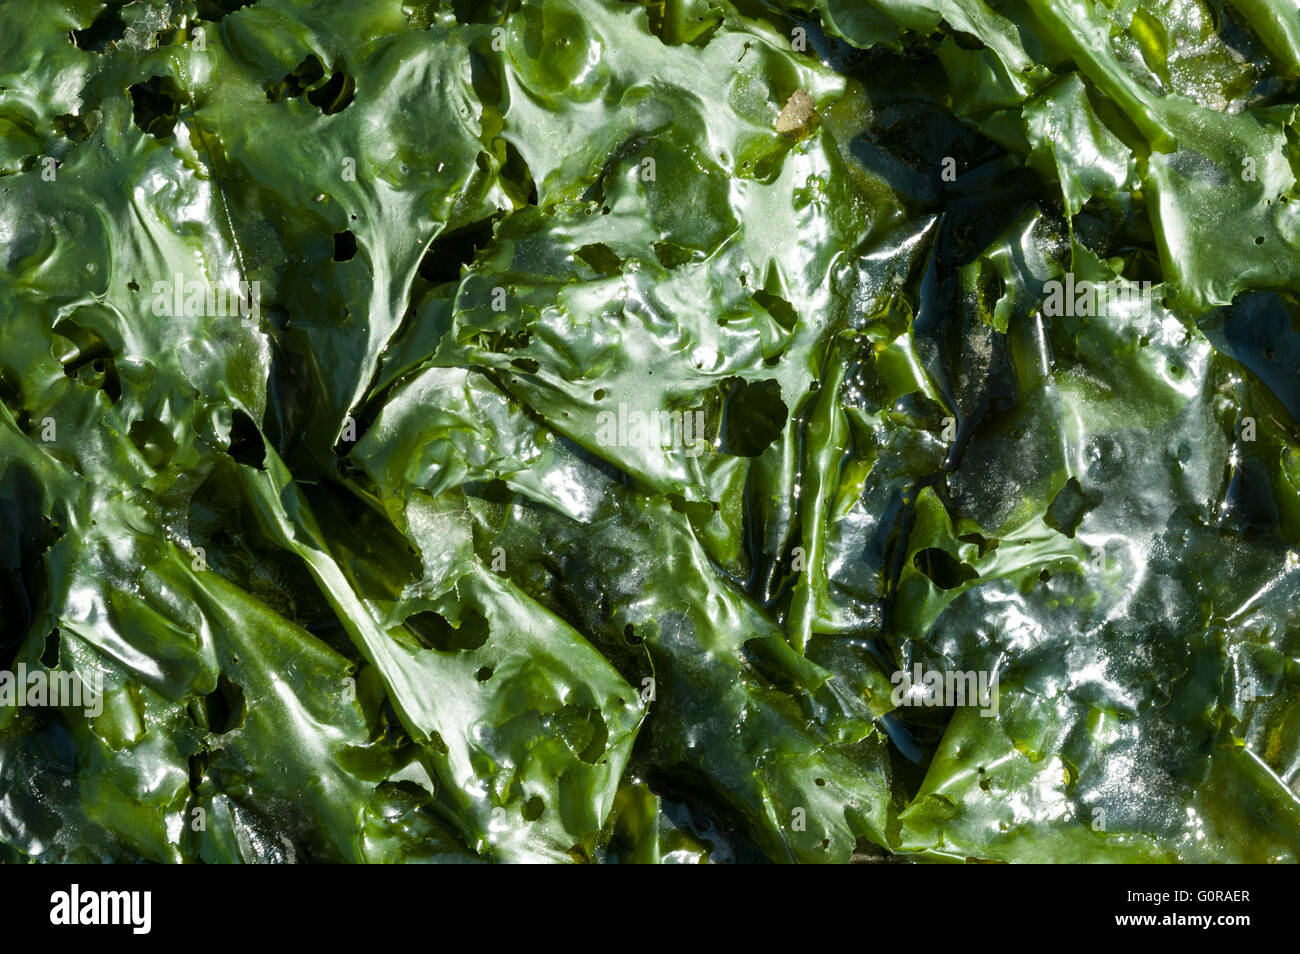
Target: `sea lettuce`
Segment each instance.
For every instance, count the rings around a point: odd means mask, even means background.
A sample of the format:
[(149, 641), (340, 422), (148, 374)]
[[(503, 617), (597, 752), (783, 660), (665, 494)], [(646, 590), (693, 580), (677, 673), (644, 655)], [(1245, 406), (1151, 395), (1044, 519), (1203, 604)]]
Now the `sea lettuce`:
[[(65, 673), (103, 688), (98, 707), (0, 704), (0, 859), (53, 862), (403, 862), (1294, 861), (1300, 849), (1300, 229), (1296, 187), (1300, 14), (1287, 0), (791, 0), (7, 0), (0, 21), (0, 672)], [(984, 704), (911, 705), (899, 677), (917, 670), (993, 677)], [(1076, 289), (1138, 289), (1101, 307), (1079, 306)]]

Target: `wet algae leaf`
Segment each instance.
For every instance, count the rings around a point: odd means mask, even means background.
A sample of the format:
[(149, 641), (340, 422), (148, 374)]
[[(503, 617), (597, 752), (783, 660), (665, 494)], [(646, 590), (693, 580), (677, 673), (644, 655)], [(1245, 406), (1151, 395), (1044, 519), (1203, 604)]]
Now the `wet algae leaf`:
[(1300, 290), (1300, 19), (1273, 0), (943, 2), (518, 0), (431, 2), (7, 0), (0, 21), (0, 860), (66, 862), (843, 862), (865, 858), (1023, 861), (1295, 861), (1300, 850)]

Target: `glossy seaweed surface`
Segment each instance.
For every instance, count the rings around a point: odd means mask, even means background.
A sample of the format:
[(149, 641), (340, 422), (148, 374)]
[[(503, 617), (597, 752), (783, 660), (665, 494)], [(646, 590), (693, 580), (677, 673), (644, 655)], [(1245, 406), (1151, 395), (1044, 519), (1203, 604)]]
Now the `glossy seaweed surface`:
[(417, 0), (5, 0), (0, 5), (0, 859), (11, 861), (413, 861), (1295, 861), (1300, 843), (1300, 194), (1296, 183), (1300, 13), (1290, 0)]

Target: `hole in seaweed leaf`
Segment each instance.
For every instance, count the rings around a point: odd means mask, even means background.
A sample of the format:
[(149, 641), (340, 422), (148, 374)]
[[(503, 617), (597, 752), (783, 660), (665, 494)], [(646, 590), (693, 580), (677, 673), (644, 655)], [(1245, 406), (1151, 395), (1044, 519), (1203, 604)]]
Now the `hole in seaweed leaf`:
[(330, 115), (340, 112), (351, 103), (355, 95), (355, 80), (341, 69), (336, 69), (327, 84), (307, 94), (307, 99), (325, 114)]
[(605, 277), (621, 274), (623, 261), (606, 243), (595, 243), (585, 245), (578, 249), (575, 256), (596, 271), (598, 275)]
[(725, 453), (746, 457), (757, 457), (782, 434), (788, 417), (788, 408), (782, 399), (779, 382), (773, 379), (750, 384), (737, 377), (722, 382), (727, 394), (724, 407), (723, 432), (723, 449)]
[(267, 98), (272, 102), (278, 102), (285, 98), (292, 98), (300, 96), (324, 77), (325, 72), (320, 60), (313, 54), (309, 54), (276, 84), (267, 90)]
[(420, 612), (406, 619), (405, 626), (428, 648), (447, 653), (476, 650), (485, 644), (490, 634), (490, 628), (485, 618), (473, 610), (466, 610), (459, 627), (454, 627), (440, 614), (429, 611)]
[(265, 446), (259, 429), (254, 421), (243, 410), (235, 409), (233, 415), (230, 436), (229, 454), (237, 463), (263, 470), (265, 463)]
[(228, 679), (223, 673), (219, 676), (217, 688), (203, 698), (203, 706), (209, 731), (215, 734), (225, 734), (243, 725), (247, 712), (246, 700), (242, 688)]
[(196, 0), (197, 15), (198, 19), (213, 22), (219, 21), (229, 14), (252, 4), (256, 0)]
[(62, 319), (54, 326), (53, 331), (60, 336), (69, 340), (75, 347), (75, 352), (65, 360), (63, 368), (65, 375), (85, 387), (102, 391), (114, 405), (121, 398), (121, 386), (112, 352), (107, 343), (101, 336), (70, 319)]
[(784, 298), (765, 289), (761, 289), (754, 292), (752, 298), (770, 314), (782, 328), (788, 331), (793, 330), (798, 321), (798, 316), (790, 302)]
[(99, 13), (86, 29), (71, 31), (72, 42), (80, 49), (88, 52), (101, 53), (106, 52), (110, 46), (122, 38), (125, 32), (125, 23), (121, 14), (121, 3), (112, 3)]
[(0, 471), (0, 669), (12, 669), (12, 663), (49, 591), (49, 575), (44, 553), (61, 535), (60, 527), (41, 514), (45, 493), (37, 477), (20, 464)]
[(174, 80), (165, 76), (155, 76), (144, 82), (132, 85), (129, 90), (133, 103), (133, 118), (136, 125), (143, 131), (161, 140), (171, 136), (179, 115), (180, 104), (184, 99), (184, 94)]
[(487, 218), (457, 230), (443, 234), (435, 239), (421, 261), (418, 271), (421, 278), (433, 285), (459, 280), (462, 267), (471, 263), (479, 249), (491, 242), (493, 230), (493, 218)]
[[(54, 117), (53, 124), (56, 133), (73, 142), (82, 142), (89, 136), (92, 130), (91, 125), (84, 117), (71, 114), (65, 114)], [(93, 119), (96, 114), (91, 114)]]
[(506, 160), (500, 171), (500, 177), (503, 186), (514, 201), (520, 204), (538, 205), (538, 193), (535, 182), (527, 163), (514, 145), (507, 140), (505, 150)]
[(1057, 494), (1049, 506), (1044, 518), (1048, 526), (1072, 539), (1085, 514), (1096, 507), (1101, 502), (1100, 494), (1085, 493), (1077, 478), (1071, 477)]
[(45, 667), (52, 670), (58, 667), (60, 663), (61, 637), (59, 629), (55, 628), (46, 637), (40, 660)]
[(929, 547), (918, 552), (913, 559), (914, 566), (941, 589), (948, 590), (957, 588), (970, 580), (978, 578), (978, 573), (971, 567), (943, 549), (936, 547)]
[(357, 242), (354, 234), (350, 229), (334, 234), (333, 239), (333, 260), (337, 262), (346, 262), (355, 257), (357, 250)]

